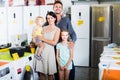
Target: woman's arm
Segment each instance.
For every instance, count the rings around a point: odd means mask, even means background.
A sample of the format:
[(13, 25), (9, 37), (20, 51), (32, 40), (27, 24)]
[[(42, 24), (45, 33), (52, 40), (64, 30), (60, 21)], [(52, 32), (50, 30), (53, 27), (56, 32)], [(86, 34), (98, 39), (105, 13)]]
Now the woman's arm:
[(46, 39), (42, 36), (39, 36), (40, 40), (41, 40), (46, 43), (53, 45), (56, 45), (59, 39), (60, 33), (60, 29), (58, 27), (54, 36), (54, 39), (52, 40)]

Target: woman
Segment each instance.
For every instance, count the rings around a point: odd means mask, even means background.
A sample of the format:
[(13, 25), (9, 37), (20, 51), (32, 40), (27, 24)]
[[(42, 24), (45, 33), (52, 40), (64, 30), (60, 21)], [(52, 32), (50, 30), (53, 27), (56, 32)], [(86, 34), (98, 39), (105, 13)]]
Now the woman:
[(44, 80), (47, 78), (44, 76), (48, 75), (48, 80), (54, 80), (53, 75), (55, 75), (53, 74), (57, 72), (56, 66), (56, 62), (55, 55), (54, 47), (57, 43), (59, 39), (60, 31), (60, 29), (55, 25), (57, 21), (56, 14), (53, 12), (48, 12), (46, 16), (46, 20), (48, 25), (44, 27), (43, 32), (43, 36), (38, 36), (38, 37), (44, 44), (44, 48), (41, 55), (42, 56), (42, 60), (41, 61), (37, 60), (36, 65), (36, 71), (39, 72), (40, 72), (40, 80)]

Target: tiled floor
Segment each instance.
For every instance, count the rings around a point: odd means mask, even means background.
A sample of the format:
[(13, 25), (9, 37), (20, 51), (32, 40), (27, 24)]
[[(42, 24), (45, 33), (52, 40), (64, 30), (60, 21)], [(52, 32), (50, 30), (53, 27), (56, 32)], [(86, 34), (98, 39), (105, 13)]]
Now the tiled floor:
[(94, 68), (82, 67), (75, 67), (75, 80), (98, 80), (98, 68)]

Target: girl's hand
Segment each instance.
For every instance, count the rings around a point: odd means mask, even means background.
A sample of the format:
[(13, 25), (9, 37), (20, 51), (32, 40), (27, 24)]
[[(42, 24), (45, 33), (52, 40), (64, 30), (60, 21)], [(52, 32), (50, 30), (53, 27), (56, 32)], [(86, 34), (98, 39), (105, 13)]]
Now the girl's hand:
[(64, 69), (64, 67), (61, 66), (60, 69), (62, 72)]
[(64, 66), (64, 69), (67, 70), (68, 66)]

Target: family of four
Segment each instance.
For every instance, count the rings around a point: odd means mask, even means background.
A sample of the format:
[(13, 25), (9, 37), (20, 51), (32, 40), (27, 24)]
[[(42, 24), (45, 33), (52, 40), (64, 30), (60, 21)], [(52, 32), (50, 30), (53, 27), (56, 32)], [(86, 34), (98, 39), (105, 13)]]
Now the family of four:
[(42, 17), (38, 16), (36, 19), (36, 25), (33, 29), (32, 37), (32, 41), (37, 45), (37, 47), (35, 55), (35, 71), (39, 72), (40, 80), (46, 80), (46, 76), (47, 74), (48, 80), (74, 80), (75, 73), (75, 69), (73, 61), (73, 50), (74, 44), (76, 40), (76, 35), (72, 27), (71, 21), (67, 17), (63, 16), (63, 6), (62, 2), (56, 0), (53, 6), (53, 10), (54, 12), (51, 11), (46, 14), (46, 23), (45, 21)]

